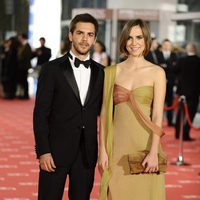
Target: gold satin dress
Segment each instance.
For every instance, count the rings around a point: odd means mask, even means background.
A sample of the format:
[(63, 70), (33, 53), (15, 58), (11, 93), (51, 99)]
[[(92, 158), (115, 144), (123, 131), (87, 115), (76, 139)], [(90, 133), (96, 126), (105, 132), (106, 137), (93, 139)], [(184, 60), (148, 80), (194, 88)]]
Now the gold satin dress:
[(132, 95), (139, 109), (150, 119), (152, 109), (153, 95), (154, 91), (152, 86), (142, 86), (135, 89), (131, 91), (119, 85), (115, 84), (113, 97), (114, 101), (114, 108), (113, 131), (114, 135), (113, 142), (113, 147), (112, 162), (110, 165), (112, 170), (111, 177), (109, 181), (108, 194), (108, 200), (165, 200), (165, 180), (163, 174), (145, 174), (129, 175), (129, 169), (127, 155), (132, 153), (146, 149), (150, 149), (152, 137), (152, 133), (149, 133), (150, 130), (131, 108), (131, 106), (128, 100), (128, 94)]

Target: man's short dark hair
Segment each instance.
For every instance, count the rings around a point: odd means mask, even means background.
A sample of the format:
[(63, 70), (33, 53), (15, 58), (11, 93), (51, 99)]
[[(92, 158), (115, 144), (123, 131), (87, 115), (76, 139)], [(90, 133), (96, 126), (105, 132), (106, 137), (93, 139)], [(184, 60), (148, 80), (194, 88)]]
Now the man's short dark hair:
[(72, 33), (73, 33), (76, 27), (76, 24), (80, 22), (91, 23), (94, 25), (95, 29), (95, 36), (97, 35), (98, 31), (98, 21), (91, 15), (87, 13), (83, 13), (85, 14), (79, 14), (74, 17), (71, 22), (70, 25), (69, 31)]
[(45, 42), (46, 41), (44, 37), (42, 37), (38, 40), (42, 41), (41, 40)]
[(26, 33), (21, 33), (20, 36), (24, 39), (28, 39), (28, 34)]

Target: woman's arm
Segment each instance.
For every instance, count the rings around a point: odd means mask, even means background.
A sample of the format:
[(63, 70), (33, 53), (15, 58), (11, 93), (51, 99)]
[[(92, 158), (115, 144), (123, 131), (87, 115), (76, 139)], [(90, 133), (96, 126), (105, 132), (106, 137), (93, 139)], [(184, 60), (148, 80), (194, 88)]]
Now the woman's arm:
[(105, 117), (106, 119), (105, 114), (106, 111), (105, 106), (105, 97), (103, 97), (103, 101), (101, 113), (100, 122), (100, 128), (99, 145), (99, 152), (98, 163), (98, 167), (100, 174), (102, 174), (104, 170), (108, 165), (108, 158), (106, 150), (105, 137), (105, 124), (106, 122)]
[[(162, 128), (163, 116), (164, 103), (165, 99), (166, 87), (166, 79), (164, 70), (161, 68), (157, 68), (156, 75), (153, 77), (156, 77), (154, 83), (154, 98), (153, 103), (152, 118), (152, 122)], [(157, 148), (160, 141), (160, 137), (155, 134), (153, 134), (153, 138), (152, 142), (151, 151), (157, 153), (158, 149), (159, 148)]]
[[(152, 118), (152, 122), (157, 125), (157, 126), (162, 127), (163, 115), (164, 104), (166, 89), (166, 80), (165, 73), (163, 69), (159, 67), (156, 67), (154, 74), (155, 79), (154, 80), (154, 98), (153, 103)], [(158, 147), (160, 142), (160, 138), (158, 135), (154, 134), (152, 136), (152, 143), (149, 155), (145, 159), (143, 163), (143, 165), (147, 165), (145, 172), (153, 172), (158, 171)]]

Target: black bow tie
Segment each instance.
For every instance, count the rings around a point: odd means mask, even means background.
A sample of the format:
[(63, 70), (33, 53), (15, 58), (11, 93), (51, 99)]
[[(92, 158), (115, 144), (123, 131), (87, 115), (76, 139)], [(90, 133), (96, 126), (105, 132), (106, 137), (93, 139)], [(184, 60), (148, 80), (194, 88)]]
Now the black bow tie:
[[(83, 64), (86, 68), (90, 68), (89, 67), (91, 63), (91, 61), (89, 60), (83, 61), (79, 60), (81, 59), (75, 58), (74, 64), (77, 69), (80, 65), (81, 64)], [(70, 59), (73, 59), (72, 55), (68, 52), (67, 54)]]
[(75, 59), (74, 63), (75, 67), (79, 68), (77, 67), (79, 67), (81, 63), (82, 64), (86, 67), (84, 68), (88, 68), (89, 67), (91, 63), (90, 60), (81, 61), (80, 59), (76, 58)]

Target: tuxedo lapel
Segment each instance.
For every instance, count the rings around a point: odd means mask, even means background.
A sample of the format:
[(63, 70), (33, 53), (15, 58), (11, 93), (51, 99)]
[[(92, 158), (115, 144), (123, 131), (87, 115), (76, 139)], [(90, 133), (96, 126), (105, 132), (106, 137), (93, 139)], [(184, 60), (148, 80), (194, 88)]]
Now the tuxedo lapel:
[(90, 81), (86, 97), (84, 105), (86, 105), (88, 102), (92, 92), (95, 85), (96, 79), (97, 81), (98, 73), (98, 66), (97, 68), (91, 60), (91, 67), (90, 65), (91, 69), (91, 74)]
[(74, 75), (73, 70), (69, 61), (68, 57), (66, 56), (65, 62), (64, 62), (60, 65), (62, 65), (64, 75), (68, 83), (72, 89), (77, 99), (81, 102), (78, 88)]

